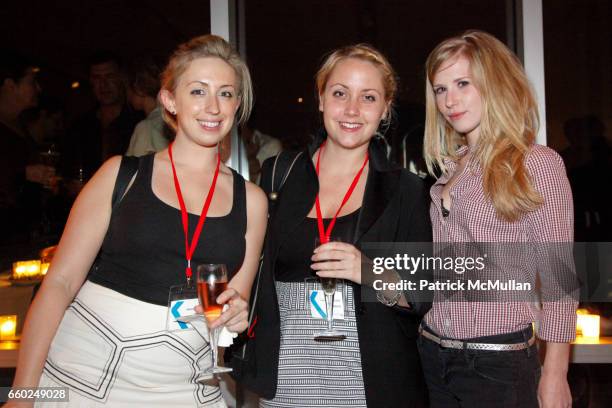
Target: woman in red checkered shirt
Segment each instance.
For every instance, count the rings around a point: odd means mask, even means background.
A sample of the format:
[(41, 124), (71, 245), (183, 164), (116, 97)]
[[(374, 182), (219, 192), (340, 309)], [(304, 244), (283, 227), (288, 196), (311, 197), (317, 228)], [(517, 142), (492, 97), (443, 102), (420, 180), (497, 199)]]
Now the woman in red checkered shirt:
[[(505, 45), (490, 35), (479, 31), (471, 31), (446, 40), (434, 48), (427, 61), (427, 113), (424, 152), (430, 172), (440, 177), (431, 189), (431, 214), (435, 243), (454, 243), (453, 250), (466, 249), (466, 243), (479, 248), (485, 247), (498, 258), (489, 257), (490, 269), (463, 276), (464, 281), (496, 277), (498, 281), (517, 282), (527, 287), (536, 288), (536, 274), (543, 285), (538, 305), (510, 291), (503, 284), (488, 292), (475, 290), (443, 296), (438, 292), (421, 328), (419, 347), (433, 407), (570, 407), (571, 399), (567, 378), (569, 343), (574, 339), (576, 302), (569, 294), (573, 287), (571, 257), (564, 250), (573, 239), (573, 208), (571, 191), (562, 160), (552, 149), (534, 143), (538, 127), (538, 115), (535, 97), (519, 60)], [(546, 342), (546, 358), (541, 368), (534, 341), (533, 322), (537, 325), (537, 337)]]

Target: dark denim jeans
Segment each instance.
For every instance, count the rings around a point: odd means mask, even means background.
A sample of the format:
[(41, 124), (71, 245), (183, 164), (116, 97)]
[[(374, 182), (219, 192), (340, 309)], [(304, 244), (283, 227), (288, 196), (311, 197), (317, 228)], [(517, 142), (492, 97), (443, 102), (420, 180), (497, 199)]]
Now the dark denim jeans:
[[(523, 408), (538, 407), (537, 392), (541, 371), (536, 345), (517, 351), (492, 351), (442, 348), (436, 343), (420, 335), (418, 345), (423, 369), (429, 392), (431, 408), (443, 408), (452, 407)], [(520, 332), (470, 339), (470, 342), (504, 344), (526, 342), (533, 335), (530, 327)], [(424, 330), (437, 334), (424, 325)]]

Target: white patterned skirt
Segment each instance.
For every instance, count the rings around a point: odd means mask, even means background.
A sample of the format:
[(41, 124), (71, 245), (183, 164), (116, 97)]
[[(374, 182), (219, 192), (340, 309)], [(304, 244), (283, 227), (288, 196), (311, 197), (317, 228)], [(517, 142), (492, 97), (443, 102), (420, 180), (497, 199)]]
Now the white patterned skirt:
[(366, 407), (366, 403), (352, 288), (347, 285), (341, 285), (345, 301), (344, 320), (334, 320), (334, 328), (346, 335), (346, 340), (330, 342), (317, 342), (313, 340), (313, 335), (325, 329), (328, 325), (325, 320), (312, 318), (304, 283), (297, 282), (276, 282), (276, 286), (280, 315), (280, 328), (281, 332), (277, 391), (274, 400), (260, 400), (260, 407)]
[(78, 406), (89, 407), (109, 406), (114, 407), (142, 406), (187, 407), (226, 407), (218, 387), (195, 382), (198, 372), (212, 365), (209, 344), (194, 330), (171, 332), (166, 331), (167, 308), (140, 301), (99, 285), (87, 281), (65, 313), (49, 351), (39, 387), (64, 386), (69, 388), (69, 403), (40, 403), (42, 407)]

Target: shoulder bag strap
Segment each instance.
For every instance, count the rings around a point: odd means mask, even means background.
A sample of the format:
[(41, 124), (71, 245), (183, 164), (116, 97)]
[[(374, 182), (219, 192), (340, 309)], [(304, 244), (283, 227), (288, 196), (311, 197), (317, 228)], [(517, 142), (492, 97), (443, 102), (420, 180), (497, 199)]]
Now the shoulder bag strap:
[(128, 187), (132, 179), (138, 170), (139, 162), (139, 158), (131, 156), (124, 156), (123, 155), (112, 195), (112, 210), (115, 210), (118, 205), (125, 194)]
[[(296, 154), (292, 153), (294, 154), (293, 160), (281, 160), (282, 152), (277, 155), (274, 161), (271, 177), (271, 190), (269, 194), (269, 200), (273, 201), (277, 200), (279, 191), (281, 190), (298, 158), (304, 153), (301, 151)], [(279, 178), (276, 177), (277, 169), (278, 167), (278, 172), (281, 177)]]
[[(271, 204), (277, 200), (279, 192), (286, 181), (291, 171), (298, 159), (304, 152), (301, 151), (294, 155), (293, 160), (289, 161), (280, 160), (282, 152), (277, 155), (274, 161), (272, 172), (271, 191), (268, 197)], [(253, 293), (251, 297), (251, 302), (248, 321), (247, 336), (251, 337), (255, 326), (257, 322), (257, 316), (255, 312), (256, 308), (264, 258), (263, 254), (261, 255)], [(243, 360), (245, 358), (246, 348), (246, 342), (242, 348), (241, 352)], [(279, 183), (278, 184), (276, 178), (277, 169), (280, 176), (283, 176), (278, 179)]]

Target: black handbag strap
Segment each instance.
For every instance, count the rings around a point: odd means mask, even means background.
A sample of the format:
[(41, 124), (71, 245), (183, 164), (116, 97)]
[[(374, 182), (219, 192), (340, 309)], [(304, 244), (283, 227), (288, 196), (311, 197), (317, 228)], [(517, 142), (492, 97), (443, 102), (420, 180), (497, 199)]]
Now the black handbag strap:
[(139, 158), (131, 156), (124, 156), (123, 155), (112, 195), (112, 211), (116, 208), (125, 194), (127, 189), (139, 166)]
[[(111, 202), (112, 206), (112, 211), (114, 211), (123, 198), (132, 179), (138, 170), (139, 166), (139, 158), (131, 156), (122, 156), (121, 162), (113, 190)], [(99, 251), (92, 265), (88, 274), (91, 274), (94, 270), (98, 268), (100, 253)]]
[(287, 179), (291, 171), (298, 159), (303, 153), (302, 151), (298, 152), (281, 152), (276, 156), (273, 164), (271, 176), (270, 191), (268, 195), (270, 205), (273, 205), (278, 198), (279, 193)]
[[(271, 177), (271, 190), (268, 195), (270, 209), (274, 207), (278, 198), (278, 194), (289, 176), (291, 171), (298, 159), (304, 153), (301, 151), (299, 152), (282, 152), (277, 155), (274, 161)], [(250, 336), (255, 325), (257, 316), (255, 312), (258, 298), (264, 258), (262, 253), (252, 295), (248, 321), (247, 336)], [(242, 345), (241, 354), (241, 358), (245, 359), (246, 347), (246, 342)]]

